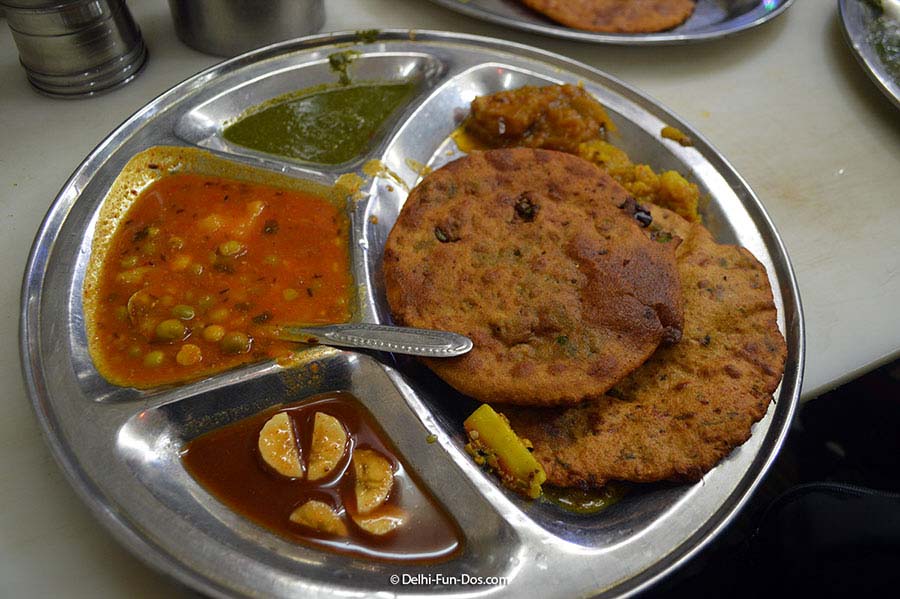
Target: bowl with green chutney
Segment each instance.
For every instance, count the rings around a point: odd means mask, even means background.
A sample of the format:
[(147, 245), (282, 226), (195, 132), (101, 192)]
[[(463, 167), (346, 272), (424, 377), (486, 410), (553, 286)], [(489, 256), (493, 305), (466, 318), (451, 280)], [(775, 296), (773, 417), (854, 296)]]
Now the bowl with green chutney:
[(384, 123), (412, 94), (415, 86), (412, 82), (386, 83), (373, 82), (344, 86), (327, 86), (321, 89), (303, 90), (278, 97), (255, 109), (224, 129), (223, 137), (228, 141), (253, 150), (302, 161), (333, 165), (345, 163), (362, 154), (372, 143)]
[(417, 97), (429, 90), (443, 68), (433, 57), (412, 53), (396, 56), (390, 53), (361, 55), (351, 50), (330, 53), (321, 60), (281, 69), (232, 88), (226, 93), (211, 96), (181, 118), (176, 127), (176, 135), (185, 141), (215, 150), (252, 157), (258, 160), (313, 165), (317, 168), (350, 167), (372, 154), (394, 123), (400, 122)]

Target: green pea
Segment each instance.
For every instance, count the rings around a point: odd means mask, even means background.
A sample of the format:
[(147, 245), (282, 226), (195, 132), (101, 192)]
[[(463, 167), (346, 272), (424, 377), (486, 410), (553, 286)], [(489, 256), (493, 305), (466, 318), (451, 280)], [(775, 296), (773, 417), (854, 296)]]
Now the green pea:
[(142, 281), (143, 277), (147, 270), (146, 268), (140, 267), (137, 268), (126, 270), (119, 273), (117, 277), (117, 282), (130, 285), (139, 283)]
[(127, 352), (130, 357), (135, 358), (139, 357), (143, 353), (140, 347), (136, 345), (133, 345), (128, 348)]
[(161, 322), (157, 325), (155, 330), (156, 336), (160, 339), (170, 341), (184, 338), (186, 329), (183, 323), (176, 319), (168, 319)]
[(189, 305), (181, 304), (174, 306), (172, 310), (172, 315), (176, 318), (183, 320), (190, 320), (194, 318), (195, 314), (194, 308)]
[(150, 367), (157, 367), (162, 365), (165, 357), (163, 352), (158, 350), (150, 352), (144, 356), (143, 362), (145, 366)]
[(138, 256), (133, 255), (123, 258), (120, 262), (121, 268), (127, 269), (134, 268), (138, 263)]
[(209, 325), (204, 328), (202, 334), (203, 338), (207, 341), (212, 342), (217, 342), (221, 340), (225, 334), (225, 330), (223, 326), (217, 325)]
[(230, 316), (230, 311), (227, 307), (219, 306), (209, 311), (208, 316), (209, 320), (215, 323), (223, 322)]
[(215, 299), (210, 295), (203, 295), (198, 299), (197, 304), (201, 310), (206, 311), (215, 304)]
[(241, 332), (229, 332), (223, 336), (219, 344), (222, 351), (228, 354), (233, 354), (246, 353), (250, 351), (252, 341), (249, 336)]
[(218, 245), (218, 252), (220, 255), (229, 257), (236, 256), (244, 251), (244, 246), (239, 242), (235, 240), (229, 240)]

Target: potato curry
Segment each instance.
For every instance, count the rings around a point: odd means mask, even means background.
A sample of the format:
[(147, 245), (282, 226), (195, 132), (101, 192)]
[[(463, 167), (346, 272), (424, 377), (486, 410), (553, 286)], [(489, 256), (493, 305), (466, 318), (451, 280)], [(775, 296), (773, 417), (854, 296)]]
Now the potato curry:
[[(700, 189), (676, 171), (655, 172), (649, 165), (633, 162), (623, 150), (609, 142), (616, 133), (616, 128), (603, 106), (589, 93), (579, 86), (565, 84), (540, 87), (526, 86), (475, 98), (471, 105), (471, 115), (454, 135), (460, 149), (467, 152), (479, 149), (510, 147), (542, 148), (572, 153), (597, 165), (607, 172), (640, 202), (650, 202), (672, 210), (692, 222), (700, 222)], [(687, 146), (691, 140), (676, 129), (667, 126), (662, 135)]]

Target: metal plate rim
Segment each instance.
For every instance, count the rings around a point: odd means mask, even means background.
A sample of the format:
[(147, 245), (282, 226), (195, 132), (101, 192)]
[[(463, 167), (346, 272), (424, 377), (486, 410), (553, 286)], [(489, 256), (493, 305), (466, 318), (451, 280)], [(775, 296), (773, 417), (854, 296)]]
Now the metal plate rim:
[(793, 4), (794, 0), (785, 0), (775, 9), (748, 23), (735, 27), (724, 27), (705, 32), (687, 33), (664, 32), (641, 34), (617, 34), (582, 31), (555, 24), (533, 23), (503, 16), (458, 0), (430, 0), (436, 4), (469, 17), (520, 30), (547, 36), (581, 42), (623, 46), (652, 46), (681, 45), (723, 39), (759, 26), (779, 16)]
[[(57, 434), (58, 425), (54, 416), (47, 408), (41, 388), (43, 383), (40, 362), (38, 319), (29, 317), (40, 307), (43, 280), (48, 264), (47, 258), (72, 200), (67, 194), (101, 157), (108, 146), (125, 137), (149, 114), (174, 96), (191, 92), (209, 80), (268, 55), (275, 55), (284, 50), (300, 50), (321, 45), (354, 42), (356, 32), (336, 32), (291, 40), (257, 50), (213, 66), (189, 78), (156, 97), (116, 128), (90, 153), (69, 178), (50, 207), (38, 230), (26, 266), (22, 287), (19, 338), (22, 369), (28, 394), (45, 438), (57, 462), (77, 493), (105, 527), (137, 557), (152, 567), (193, 587), (216, 596), (230, 596), (229, 591), (177, 560), (131, 525), (124, 515), (116, 512), (86, 475)], [(805, 332), (796, 277), (781, 239), (764, 207), (740, 175), (701, 135), (697, 138), (710, 147), (723, 168), (740, 181), (750, 193), (750, 200), (771, 233), (777, 254), (785, 260), (783, 267), (789, 294), (783, 298), (795, 310), (795, 320), (791, 326), (799, 332), (795, 351), (797, 366), (793, 372), (786, 371), (782, 384), (789, 392), (788, 405), (776, 407), (780, 424), (767, 456), (753, 480), (743, 490), (741, 498), (730, 506), (723, 504), (710, 520), (717, 520), (710, 530), (703, 530), (704, 538), (626, 593), (635, 594), (653, 585), (694, 556), (728, 525), (761, 481), (783, 443), (798, 400), (805, 355)], [(423, 41), (458, 43), (468, 43), (501, 51), (519, 51), (538, 59), (546, 59), (589, 72), (638, 103), (648, 103), (670, 116), (674, 124), (681, 124), (680, 120), (659, 103), (608, 74), (563, 56), (521, 44), (485, 37), (450, 32), (390, 29), (382, 31), (379, 40), (408, 39), (413, 35)]]
[(896, 107), (900, 109), (900, 84), (894, 82), (884, 71), (880, 60), (871, 60), (862, 50), (863, 45), (869, 45), (864, 32), (860, 32), (851, 27), (848, 15), (850, 2), (856, 2), (860, 0), (838, 0), (837, 4), (841, 28), (846, 42), (862, 69), (876, 86)]

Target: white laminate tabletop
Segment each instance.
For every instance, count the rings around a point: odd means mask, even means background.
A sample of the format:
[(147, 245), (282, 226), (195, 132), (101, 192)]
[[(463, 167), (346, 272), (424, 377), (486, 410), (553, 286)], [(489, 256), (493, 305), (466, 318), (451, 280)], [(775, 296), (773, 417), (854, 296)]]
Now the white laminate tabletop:
[[(505, 29), (455, 14), (424, 0), (328, 0), (325, 31), (393, 27), (452, 30), (509, 39), (564, 54), (609, 72), (649, 94), (697, 128), (729, 159), (763, 201), (784, 240), (798, 276), (807, 325), (808, 356), (802, 396), (810, 398), (897, 355), (900, 342), (900, 170), (900, 112), (884, 98), (857, 65), (842, 36), (833, 0), (799, 0), (783, 15), (765, 26), (729, 39), (696, 45), (659, 48), (608, 47), (556, 40)], [(9, 29), (0, 20), (0, 280), (0, 335), (7, 340), (0, 348), (0, 380), (7, 381), (0, 414), (0, 597), (175, 597), (193, 594), (130, 556), (94, 520), (69, 487), (44, 444), (22, 382), (18, 350), (19, 288), (30, 245), (42, 218), (61, 186), (90, 150), (123, 120), (167, 88), (220, 60), (186, 48), (176, 38), (165, 0), (145, 0), (129, 4), (151, 53), (145, 70), (129, 85), (100, 97), (73, 101), (52, 100), (35, 93), (26, 82)]]

